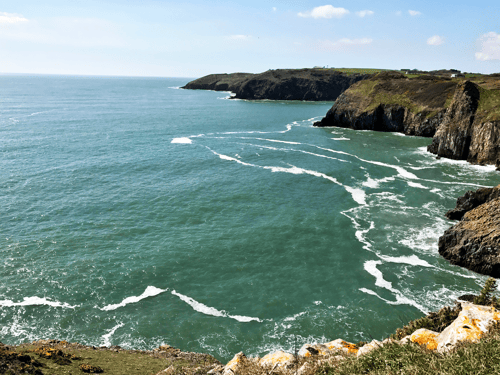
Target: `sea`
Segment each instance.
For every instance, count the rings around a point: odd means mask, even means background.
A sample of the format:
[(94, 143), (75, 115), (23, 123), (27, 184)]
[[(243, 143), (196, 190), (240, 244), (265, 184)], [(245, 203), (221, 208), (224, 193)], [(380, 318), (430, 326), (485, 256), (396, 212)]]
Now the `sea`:
[(10, 345), (41, 339), (58, 339), (90, 345), (150, 350), (164, 343), (187, 351), (208, 353), (225, 363), (241, 350), (249, 356), (262, 356), (277, 349), (291, 352), (305, 343), (326, 342), (339, 338), (355, 343), (385, 338), (408, 321), (455, 302), (458, 296), (479, 291), (486, 278), (448, 263), (438, 253), (438, 239), (453, 223), (443, 216), (466, 191), (500, 184), (500, 176), (493, 166), (480, 166), (436, 157), (425, 150), (431, 139), (392, 133), (313, 127), (326, 113), (334, 102), (252, 101), (230, 99), (231, 93), (181, 89), (189, 78), (160, 78), (0, 75), (0, 341)]

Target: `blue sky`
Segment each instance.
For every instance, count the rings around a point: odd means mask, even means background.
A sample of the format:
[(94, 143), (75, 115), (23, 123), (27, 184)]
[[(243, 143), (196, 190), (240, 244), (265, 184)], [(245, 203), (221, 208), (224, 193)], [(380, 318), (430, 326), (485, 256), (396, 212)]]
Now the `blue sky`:
[(428, 70), (456, 68), (463, 71), (487, 73), (500, 72), (500, 1), (387, 1), (380, 3), (369, 1), (245, 1), (193, 1), (179, 2), (155, 0), (45, 1), (0, 1), (0, 73), (19, 73), (189, 77), (199, 77), (210, 73), (235, 72), (258, 72), (278, 68), (298, 68), (318, 66), (402, 69), (413, 68)]

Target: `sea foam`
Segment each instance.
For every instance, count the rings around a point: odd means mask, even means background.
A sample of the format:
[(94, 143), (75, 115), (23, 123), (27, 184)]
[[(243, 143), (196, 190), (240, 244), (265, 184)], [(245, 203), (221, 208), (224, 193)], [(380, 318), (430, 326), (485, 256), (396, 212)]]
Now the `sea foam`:
[(71, 308), (73, 309), (79, 306), (72, 306), (67, 303), (63, 303), (56, 301), (51, 301), (45, 298), (41, 298), (36, 296), (32, 297), (24, 297), (22, 302), (14, 302), (10, 300), (0, 300), (0, 306), (4, 307), (25, 306), (37, 306), (44, 305), (54, 307)]
[(192, 140), (190, 138), (186, 137), (182, 137), (178, 138), (174, 138), (171, 142), (171, 143), (182, 144), (191, 144), (192, 142)]
[(240, 322), (249, 322), (253, 321), (262, 322), (259, 318), (251, 317), (236, 315), (229, 315), (226, 311), (217, 310), (216, 308), (207, 306), (197, 301), (192, 298), (185, 295), (179, 293), (174, 290), (170, 293), (176, 296), (189, 305), (193, 308), (193, 310), (197, 311), (206, 315), (209, 315), (217, 317), (225, 317), (230, 318), (236, 320)]
[(150, 297), (155, 296), (164, 292), (168, 291), (168, 289), (163, 289), (157, 288), (153, 286), (148, 286), (144, 292), (139, 296), (133, 296), (125, 298), (121, 303), (108, 305), (100, 309), (106, 311), (114, 310), (132, 303), (136, 303), (146, 298)]

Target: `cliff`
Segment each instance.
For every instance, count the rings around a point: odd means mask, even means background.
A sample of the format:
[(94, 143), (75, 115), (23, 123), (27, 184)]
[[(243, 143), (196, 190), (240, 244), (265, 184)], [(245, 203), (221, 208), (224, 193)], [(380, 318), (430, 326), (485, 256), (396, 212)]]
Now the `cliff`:
[(232, 91), (238, 99), (260, 100), (264, 99), (273, 100), (296, 100), (319, 101), (332, 101), (353, 84), (371, 76), (366, 74), (345, 73), (330, 69), (281, 69), (277, 70), (271, 70), (258, 74), (241, 73), (227, 74), (214, 74), (197, 79), (185, 85), (183, 89), (206, 89), (218, 91)]
[(433, 137), (432, 143), (428, 146), (428, 151), (442, 157), (465, 160), (477, 164), (495, 164), (500, 157), (500, 80), (494, 76), (483, 76), (475, 81), (445, 78), (425, 75), (411, 78), (396, 72), (383, 72), (363, 81), (356, 83), (341, 95), (323, 119), (314, 126), (335, 126), (367, 130), (399, 132), (409, 135)]
[(500, 277), (500, 185), (494, 188), (485, 188), (468, 192), (457, 200), (456, 208), (445, 214), (449, 218), (461, 221), (449, 229), (439, 239), (439, 253), (452, 264), (464, 267), (478, 273), (498, 278)]

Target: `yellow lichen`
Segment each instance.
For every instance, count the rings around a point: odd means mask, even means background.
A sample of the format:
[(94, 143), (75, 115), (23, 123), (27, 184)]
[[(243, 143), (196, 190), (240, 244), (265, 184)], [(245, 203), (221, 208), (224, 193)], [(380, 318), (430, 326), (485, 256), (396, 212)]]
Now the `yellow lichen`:
[(416, 343), (420, 345), (425, 345), (427, 349), (432, 350), (436, 350), (438, 346), (438, 342), (436, 340), (437, 334), (433, 333), (429, 331), (424, 331), (426, 332), (421, 332), (417, 334), (413, 334), (411, 337), (411, 341)]

